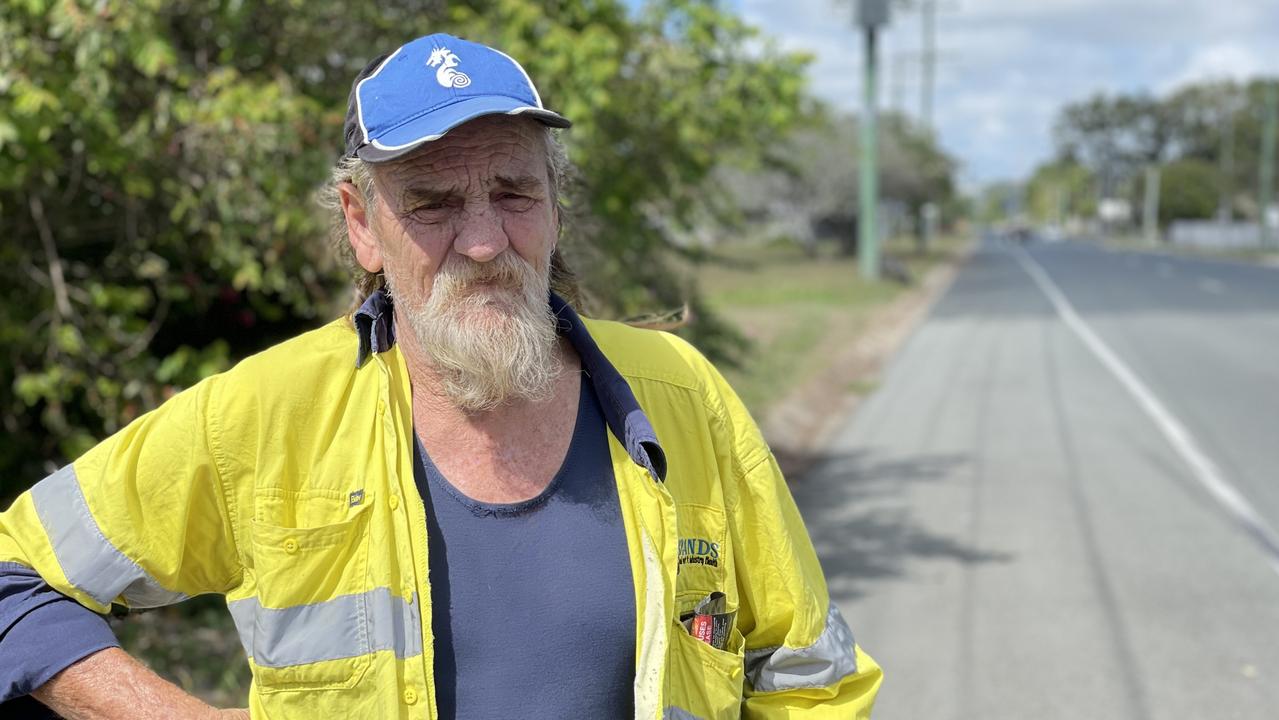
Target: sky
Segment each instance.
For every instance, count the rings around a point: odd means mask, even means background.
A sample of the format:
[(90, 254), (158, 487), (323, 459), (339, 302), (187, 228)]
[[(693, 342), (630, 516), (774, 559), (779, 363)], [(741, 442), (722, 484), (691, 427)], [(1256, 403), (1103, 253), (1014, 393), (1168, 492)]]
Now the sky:
[[(961, 162), (961, 185), (972, 189), (993, 181), (1022, 179), (1053, 154), (1052, 124), (1060, 107), (1098, 93), (1143, 92), (1159, 96), (1189, 82), (1225, 78), (1243, 79), (1258, 75), (1279, 76), (1279, 0), (1176, 0), (938, 0), (936, 40), (939, 56), (935, 73), (934, 122), (944, 147)], [(812, 93), (840, 108), (855, 112), (861, 105), (862, 46), (860, 33), (852, 23), (853, 0), (736, 0), (732, 4), (744, 18), (778, 40), (783, 48), (809, 52), (816, 57), (808, 72)], [(920, 75), (921, 21), (919, 13), (895, 10), (880, 47), (882, 109), (900, 103), (912, 117), (920, 114)]]

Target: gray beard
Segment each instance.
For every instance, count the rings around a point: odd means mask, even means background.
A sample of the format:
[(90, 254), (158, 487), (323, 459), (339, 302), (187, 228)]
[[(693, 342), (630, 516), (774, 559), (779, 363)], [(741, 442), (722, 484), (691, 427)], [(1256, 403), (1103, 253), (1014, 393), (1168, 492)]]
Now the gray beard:
[[(513, 255), (504, 254), (485, 264), (451, 257), (435, 276), (429, 298), (423, 303), (420, 297), (410, 297), (397, 293), (390, 272), (386, 276), (397, 314), (409, 325), (441, 383), (441, 391), (454, 406), (467, 413), (487, 411), (515, 400), (538, 402), (549, 398), (563, 366), (557, 347), (555, 319), (548, 304), (549, 269), (541, 273)], [(492, 287), (483, 287), (479, 281), (491, 281)]]

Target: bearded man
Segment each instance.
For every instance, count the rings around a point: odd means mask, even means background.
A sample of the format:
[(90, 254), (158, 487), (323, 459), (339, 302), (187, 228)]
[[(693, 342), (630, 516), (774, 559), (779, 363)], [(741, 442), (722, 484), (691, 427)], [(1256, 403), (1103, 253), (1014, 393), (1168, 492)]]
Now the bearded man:
[(328, 192), (340, 252), (354, 270), (358, 304), (354, 313), (255, 356), (173, 398), (25, 493), (0, 519), (0, 678), (6, 698), (30, 693), (66, 717), (197, 718), (220, 714), (147, 671), (119, 650), (99, 616), (113, 603), (148, 608), (203, 593), (225, 594), (253, 673), (248, 709), (254, 718), (589, 718), (868, 717), (881, 676), (831, 603), (815, 553), (774, 459), (743, 406), (713, 367), (689, 345), (669, 334), (583, 318), (572, 308), (573, 280), (557, 250), (564, 153), (552, 130), (570, 123), (544, 106), (523, 68), (501, 52), (448, 35), (417, 39), (370, 63), (351, 88), (345, 150)]

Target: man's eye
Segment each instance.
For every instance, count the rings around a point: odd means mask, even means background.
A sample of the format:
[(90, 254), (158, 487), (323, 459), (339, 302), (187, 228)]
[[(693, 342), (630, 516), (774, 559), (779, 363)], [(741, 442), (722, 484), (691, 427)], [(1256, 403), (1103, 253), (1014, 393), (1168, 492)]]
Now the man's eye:
[(404, 216), (407, 219), (411, 218), (414, 222), (433, 225), (445, 222), (450, 216), (450, 204), (446, 201), (438, 201), (434, 202), (427, 202), (412, 206)]
[(529, 196), (516, 193), (503, 193), (497, 197), (498, 204), (505, 210), (520, 212), (525, 211), (531, 208), (535, 202), (535, 199)]

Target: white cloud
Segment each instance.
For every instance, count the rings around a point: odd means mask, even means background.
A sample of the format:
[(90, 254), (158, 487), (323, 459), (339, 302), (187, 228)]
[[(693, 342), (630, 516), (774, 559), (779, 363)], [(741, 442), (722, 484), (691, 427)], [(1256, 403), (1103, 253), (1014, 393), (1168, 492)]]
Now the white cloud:
[[(1239, 79), (1264, 74), (1279, 75), (1279, 1), (1243, 0), (1225, 5), (1214, 0), (1040, 0), (1018, 3), (1001, 0), (958, 0), (958, 5), (943, 3), (937, 22), (937, 45), (942, 54), (936, 71), (934, 119), (944, 145), (964, 163), (967, 176), (978, 182), (1024, 175), (1052, 154), (1051, 126), (1059, 107), (1099, 92), (1145, 92), (1162, 94), (1184, 83), (1224, 77)], [(740, 13), (789, 49), (802, 49), (817, 56), (810, 70), (810, 86), (817, 95), (842, 108), (855, 111), (861, 104), (861, 42), (851, 20), (851, 0), (740, 0)], [(919, 14), (897, 12), (884, 38), (881, 60), (886, 82), (880, 93), (885, 105), (900, 96), (908, 112), (919, 111), (918, 68), (895, 58), (920, 47)], [(906, 68), (904, 86), (894, 77)]]
[(1274, 52), (1268, 53), (1272, 59), (1268, 64), (1260, 53), (1251, 48), (1230, 44), (1219, 44), (1197, 49), (1186, 62), (1181, 71), (1161, 86), (1165, 91), (1187, 83), (1217, 80), (1242, 80), (1265, 73), (1275, 73), (1279, 68), (1279, 64), (1274, 61)]

